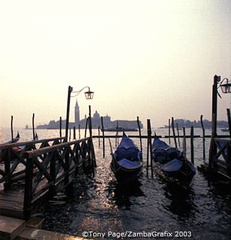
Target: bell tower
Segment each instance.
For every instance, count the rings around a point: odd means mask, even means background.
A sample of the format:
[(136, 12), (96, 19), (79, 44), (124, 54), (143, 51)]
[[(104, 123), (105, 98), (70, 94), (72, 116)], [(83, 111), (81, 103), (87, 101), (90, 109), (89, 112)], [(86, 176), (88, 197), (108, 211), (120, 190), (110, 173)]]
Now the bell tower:
[(77, 101), (76, 99), (75, 110), (75, 125), (79, 124), (80, 119), (80, 115), (79, 106)]

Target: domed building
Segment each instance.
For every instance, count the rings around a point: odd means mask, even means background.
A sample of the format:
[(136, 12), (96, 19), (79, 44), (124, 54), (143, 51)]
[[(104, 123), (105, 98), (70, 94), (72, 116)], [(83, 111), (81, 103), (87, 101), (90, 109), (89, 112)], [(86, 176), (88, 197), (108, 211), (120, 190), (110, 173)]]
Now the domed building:
[[(132, 121), (128, 120), (119, 120), (111, 121), (111, 117), (107, 115), (105, 116), (100, 116), (100, 115), (96, 110), (91, 119), (92, 124), (92, 128), (95, 129), (102, 128), (101, 123), (101, 119), (102, 117), (104, 128), (105, 130), (110, 128), (114, 128), (118, 127), (130, 129), (133, 128), (137, 128), (137, 122), (136, 120)], [(77, 100), (76, 102), (74, 112), (74, 122), (70, 122), (69, 124), (69, 128), (80, 128), (84, 129), (86, 126), (87, 118), (86, 114), (84, 119), (80, 120), (80, 110)], [(50, 129), (48, 128), (57, 129), (60, 127), (60, 121), (54, 121), (54, 120), (49, 122), (49, 124), (41, 125), (37, 126), (37, 128), (43, 128)], [(62, 120), (61, 124), (63, 129), (64, 127), (65, 129), (66, 120)], [(140, 123), (140, 127), (143, 128), (143, 126), (141, 122)]]

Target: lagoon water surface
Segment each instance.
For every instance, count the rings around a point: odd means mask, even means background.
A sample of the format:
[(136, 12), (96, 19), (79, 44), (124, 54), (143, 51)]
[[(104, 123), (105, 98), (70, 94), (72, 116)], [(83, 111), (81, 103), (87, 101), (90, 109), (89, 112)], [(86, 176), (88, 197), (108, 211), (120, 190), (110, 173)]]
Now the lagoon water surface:
[[(209, 183), (203, 174), (197, 171), (194, 181), (190, 189), (186, 190), (181, 189), (177, 189), (163, 181), (154, 173), (153, 178), (146, 175), (146, 167), (144, 166), (142, 177), (132, 186), (119, 186), (116, 181), (109, 167), (111, 159), (108, 140), (106, 138), (106, 157), (102, 158), (102, 140), (99, 147), (98, 139), (94, 139), (95, 152), (96, 156), (97, 166), (94, 177), (81, 174), (76, 178), (74, 185), (74, 195), (72, 199), (68, 199), (63, 192), (57, 194), (39, 214), (45, 219), (43, 228), (49, 230), (65, 233), (85, 238), (104, 239), (201, 239), (227, 240), (231, 238), (231, 197), (230, 193), (221, 188), (214, 182)], [(202, 155), (202, 138), (195, 138), (194, 142), (195, 152), (195, 166), (199, 166), (203, 162)], [(58, 130), (38, 130), (39, 139), (58, 136)], [(28, 129), (21, 132), (22, 140), (30, 140)], [(143, 145), (144, 161), (146, 166), (146, 140), (143, 138)], [(167, 129), (156, 129), (158, 135), (167, 135)], [(208, 155), (209, 138), (206, 141), (206, 159)], [(115, 150), (115, 139), (112, 139), (112, 145)], [(136, 137), (134, 140), (139, 147), (139, 141)], [(8, 131), (4, 133), (3, 137), (7, 138)], [(188, 155), (191, 153), (188, 147)], [(189, 148), (189, 139), (187, 144)]]

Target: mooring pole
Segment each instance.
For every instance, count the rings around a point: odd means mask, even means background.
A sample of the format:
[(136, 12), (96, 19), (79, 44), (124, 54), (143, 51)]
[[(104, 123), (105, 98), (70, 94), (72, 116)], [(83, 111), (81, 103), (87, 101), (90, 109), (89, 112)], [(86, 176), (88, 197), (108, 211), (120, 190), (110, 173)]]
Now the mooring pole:
[(168, 132), (169, 140), (169, 144), (171, 144), (171, 136), (170, 138), (171, 130), (171, 121), (169, 118), (168, 123)]
[(60, 139), (62, 136), (62, 117), (60, 115), (60, 120), (59, 129)]
[(11, 116), (11, 138), (13, 142), (13, 116)]
[[(147, 171), (146, 169), (147, 173), (147, 177), (148, 177), (149, 165), (151, 168), (151, 174), (153, 178), (152, 160), (151, 153), (151, 126), (150, 119), (147, 119)], [(150, 156), (150, 161), (149, 159)]]
[(203, 122), (203, 115), (201, 115), (200, 120), (202, 129), (202, 133), (203, 147), (203, 160), (205, 160), (205, 130)]
[(227, 115), (228, 121), (228, 125), (230, 137), (231, 137), (231, 122), (230, 109), (227, 109)]
[(66, 122), (65, 137), (65, 141), (67, 142), (68, 140), (68, 136), (69, 122), (70, 104), (71, 93), (73, 89), (70, 85), (68, 88), (67, 106), (66, 115)]
[(177, 148), (177, 144), (175, 132), (174, 119), (172, 116), (172, 126), (173, 136), (174, 138), (175, 148)]
[(81, 127), (80, 129), (80, 124), (78, 125), (79, 135), (79, 139), (81, 139), (81, 129), (80, 131)]
[(103, 117), (101, 117), (101, 125), (103, 140), (103, 158), (105, 158), (105, 141), (104, 132), (104, 128)]
[(89, 104), (89, 131), (90, 137), (92, 140), (92, 127), (91, 114), (91, 107)]
[(35, 115), (33, 112), (32, 120), (32, 124), (33, 136), (33, 140), (35, 140)]
[(139, 133), (140, 145), (141, 153), (142, 151), (142, 143), (141, 132), (140, 123), (139, 116), (137, 116), (137, 122)]
[(185, 127), (183, 127), (183, 145), (182, 143), (183, 147), (183, 155), (186, 159), (186, 148), (187, 150), (186, 145), (186, 134)]
[(194, 137), (194, 128), (195, 127), (191, 126), (190, 136), (191, 150), (191, 163), (194, 164), (194, 141), (193, 143)]

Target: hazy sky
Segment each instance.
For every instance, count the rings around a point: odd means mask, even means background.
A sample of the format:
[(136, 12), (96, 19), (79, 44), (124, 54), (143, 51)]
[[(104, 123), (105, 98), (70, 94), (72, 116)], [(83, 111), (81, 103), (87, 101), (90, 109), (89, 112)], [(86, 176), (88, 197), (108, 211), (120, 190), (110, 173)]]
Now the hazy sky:
[[(67, 90), (70, 84), (76, 91), (86, 86), (90, 86), (95, 93), (94, 99), (90, 101), (85, 100), (83, 92), (78, 97), (82, 119), (88, 112), (88, 104), (92, 106), (93, 114), (96, 110), (102, 115), (110, 115), (112, 120), (125, 119), (133, 120), (138, 116), (146, 126), (146, 120), (150, 118), (153, 126), (161, 126), (167, 124), (169, 117), (199, 120), (201, 113), (207, 119), (211, 120), (211, 91), (214, 75), (219, 75), (223, 78), (231, 78), (231, 0), (104, 0), (76, 0), (72, 1), (44, 0), (35, 1), (31, 0), (10, 1), (0, 0), (0, 80), (1, 84), (0, 103), (0, 118), (2, 127), (10, 127), (10, 117), (14, 115), (14, 125), (23, 127), (27, 124), (31, 124), (32, 113), (36, 116), (36, 125), (47, 123), (51, 120), (59, 120), (60, 115), (65, 120), (66, 112)], [(223, 96), (219, 101), (219, 119), (226, 119), (226, 108), (230, 107), (230, 95)], [(74, 118), (73, 112), (76, 98), (71, 98), (71, 122)]]

